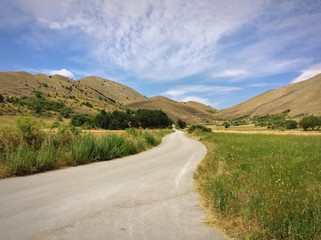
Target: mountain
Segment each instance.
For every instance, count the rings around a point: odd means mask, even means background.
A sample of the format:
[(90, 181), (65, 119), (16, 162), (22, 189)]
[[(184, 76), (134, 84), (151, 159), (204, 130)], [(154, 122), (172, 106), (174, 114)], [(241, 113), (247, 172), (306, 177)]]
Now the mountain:
[(209, 122), (213, 120), (213, 116), (211, 113), (215, 111), (214, 109), (208, 106), (195, 102), (178, 102), (168, 98), (161, 96), (156, 96), (151, 98), (130, 102), (125, 104), (126, 107), (133, 110), (143, 109), (158, 110), (162, 110), (168, 114), (175, 122), (180, 119), (186, 122), (194, 124), (201, 123)]
[(26, 97), (34, 95), (36, 91), (39, 92), (46, 98), (50, 100), (64, 102), (67, 107), (69, 107), (76, 112), (88, 114), (94, 114), (101, 109), (105, 109), (109, 111), (124, 109), (123, 104), (127, 101), (133, 101), (145, 98), (143, 96), (134, 90), (126, 86), (116, 82), (97, 77), (88, 77), (78, 80), (73, 80), (67, 77), (57, 75), (49, 76), (42, 74), (33, 75), (26, 72), (0, 72), (0, 92), (4, 97), (5, 99), (9, 97)]
[[(39, 74), (33, 75), (26, 72), (0, 72), (0, 93), (5, 99), (12, 98), (17, 98), (34, 96), (39, 93), (45, 98), (49, 100), (63, 103), (74, 112), (93, 115), (103, 109), (107, 111), (130, 109), (135, 110), (140, 109), (163, 110), (175, 121), (180, 119), (189, 123), (199, 123), (212, 121), (214, 109), (210, 107), (197, 102), (190, 102), (182, 103), (160, 96), (147, 98), (131, 88), (122, 84), (102, 78), (94, 76), (90, 76), (79, 80), (75, 80), (59, 75), (48, 76), (43, 74)], [(4, 108), (0, 103), (0, 113), (5, 114), (15, 114), (18, 112), (25, 113), (30, 111), (19, 105), (9, 103)]]
[(307, 80), (276, 89), (268, 91), (249, 100), (229, 108), (223, 110), (216, 114), (216, 117), (226, 119), (236, 118), (246, 116), (261, 116), (271, 114), (269, 115), (280, 113), (289, 109), (289, 116), (294, 117), (309, 114), (321, 115), (321, 73)]

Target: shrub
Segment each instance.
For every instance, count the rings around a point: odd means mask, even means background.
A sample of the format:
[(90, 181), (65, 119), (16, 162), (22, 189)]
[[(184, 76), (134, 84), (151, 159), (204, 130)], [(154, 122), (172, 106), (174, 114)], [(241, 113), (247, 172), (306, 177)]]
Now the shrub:
[(298, 124), (297, 123), (295, 120), (286, 120), (284, 124), (286, 129), (290, 130), (291, 129), (296, 129)]
[(0, 94), (0, 103), (6, 102), (5, 101), (5, 100), (2, 94)]
[(201, 125), (193, 125), (188, 129), (188, 133), (190, 134), (192, 133), (205, 132), (211, 132), (211, 129)]
[(230, 123), (225, 121), (223, 124), (224, 128), (229, 128), (230, 127)]
[(319, 129), (321, 125), (321, 117), (319, 117), (311, 115), (312, 116), (309, 116), (302, 118), (300, 122), (299, 123), (300, 125), (305, 131), (309, 129), (314, 130), (315, 130), (315, 128)]
[(22, 137), (18, 130), (14, 128), (10, 128), (7, 127), (0, 129), (0, 154), (3, 153), (10, 151), (17, 148), (20, 144), (22, 140)]
[(41, 126), (40, 122), (34, 118), (30, 117), (22, 117), (18, 119), (17, 119), (16, 123), (18, 128), (21, 132), (23, 138), (28, 145), (31, 146), (38, 148), (40, 147), (44, 137), (44, 135), (40, 128)]
[(180, 119), (178, 119), (177, 124), (179, 127), (179, 128), (183, 129), (186, 128), (186, 122), (185, 122)]

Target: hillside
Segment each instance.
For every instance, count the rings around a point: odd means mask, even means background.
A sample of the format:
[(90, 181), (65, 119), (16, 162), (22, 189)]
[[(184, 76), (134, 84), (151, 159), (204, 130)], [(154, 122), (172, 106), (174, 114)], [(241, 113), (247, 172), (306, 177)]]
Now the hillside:
[(249, 100), (229, 108), (223, 110), (216, 114), (216, 117), (226, 119), (236, 118), (246, 116), (260, 116), (280, 113), (289, 109), (290, 111), (289, 116), (294, 117), (306, 114), (310, 114), (321, 115), (321, 73), (307, 80), (276, 89), (268, 91)]
[(57, 75), (49, 76), (42, 74), (33, 75), (26, 72), (0, 72), (0, 92), (4, 97), (5, 99), (9, 97), (26, 97), (34, 95), (36, 91), (39, 92), (48, 99), (54, 101), (62, 101), (66, 106), (71, 108), (73, 111), (81, 113), (92, 114), (96, 113), (98, 110), (103, 109), (110, 111), (123, 109), (123, 103), (127, 101), (133, 101), (139, 99), (143, 99), (144, 97), (132, 89), (124, 85), (112, 81), (97, 77), (89, 77), (78, 80), (73, 80), (63, 76)]
[[(210, 107), (197, 102), (192, 102), (180, 103), (164, 97), (153, 97), (148, 99), (133, 89), (122, 84), (109, 80), (94, 76), (86, 77), (79, 80), (74, 80), (63, 76), (57, 75), (49, 76), (42, 74), (33, 75), (26, 72), (0, 72), (0, 93), (6, 101), (6, 104), (0, 106), (0, 114), (6, 115), (25, 114), (31, 114), (38, 109), (31, 110), (23, 104), (17, 104), (17, 100), (26, 97), (34, 97), (40, 94), (45, 100), (63, 103), (65, 108), (69, 108), (73, 112), (92, 115), (97, 114), (101, 109), (105, 109), (106, 111), (123, 110), (127, 108), (135, 110), (143, 108), (153, 110), (160, 109), (167, 113), (174, 121), (180, 119), (190, 123), (200, 123), (212, 121), (214, 109)], [(25, 101), (34, 101), (31, 99)], [(57, 114), (53, 113), (54, 117)]]
[(180, 119), (189, 123), (194, 123), (192, 124), (208, 122), (213, 120), (213, 116), (210, 112), (216, 111), (212, 108), (204, 105), (200, 103), (192, 102), (183, 103), (181, 102), (177, 102), (168, 98), (160, 96), (150, 98), (136, 101), (125, 104), (126, 107), (133, 110), (144, 109), (156, 110), (160, 109), (167, 113), (172, 119), (176, 121)]

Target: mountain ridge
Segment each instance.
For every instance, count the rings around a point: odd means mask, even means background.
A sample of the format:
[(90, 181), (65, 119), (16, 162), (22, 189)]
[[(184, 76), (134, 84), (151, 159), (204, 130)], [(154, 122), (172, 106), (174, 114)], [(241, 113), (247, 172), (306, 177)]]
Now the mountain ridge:
[(226, 109), (220, 111), (216, 114), (216, 118), (229, 119), (247, 116), (259, 116), (275, 114), (290, 110), (289, 115), (291, 117), (298, 117), (301, 115), (308, 115), (310, 114), (321, 115), (321, 74), (319, 74), (302, 82), (295, 83), (275, 89), (269, 90), (246, 101)]
[[(153, 102), (154, 106), (145, 106), (137, 107), (137, 109), (146, 108), (156, 110), (160, 109), (167, 113), (173, 120), (180, 119), (192, 124), (204, 122), (212, 122), (213, 116), (205, 110), (213, 109), (200, 103), (179, 103), (174, 100), (159, 96), (147, 98), (135, 90), (123, 84), (96, 76), (89, 76), (78, 80), (74, 80), (70, 78), (59, 75), (48, 76), (44, 74), (32, 74), (25, 72), (0, 72), (0, 93), (6, 98), (17, 98), (34, 96), (36, 92), (40, 93), (46, 98), (53, 101), (58, 101), (62, 102), (74, 112), (79, 113), (93, 115), (104, 109), (108, 111), (112, 111), (117, 110), (122, 111), (127, 108), (135, 110), (136, 108), (127, 107), (133, 104), (148, 102)], [(15, 114), (15, 111), (19, 112), (21, 109), (17, 108), (13, 108), (10, 114)], [(5, 108), (0, 110), (6, 114)], [(187, 106), (190, 104), (195, 106)]]

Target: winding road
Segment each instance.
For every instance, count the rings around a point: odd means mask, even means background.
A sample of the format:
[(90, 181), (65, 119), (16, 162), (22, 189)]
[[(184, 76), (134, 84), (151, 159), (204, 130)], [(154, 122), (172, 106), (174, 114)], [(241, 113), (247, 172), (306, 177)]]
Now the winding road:
[(12, 240), (17, 239), (112, 239), (136, 239), (140, 240), (167, 239), (203, 239), (225, 239), (223, 234), (205, 226), (202, 222), (204, 215), (199, 206), (198, 196), (193, 191), (193, 172), (197, 164), (206, 154), (206, 148), (199, 142), (186, 137), (183, 132), (177, 131), (164, 138), (162, 144), (148, 151), (135, 155), (115, 160), (59, 170), (25, 177), (19, 177), (0, 180), (0, 239)]

